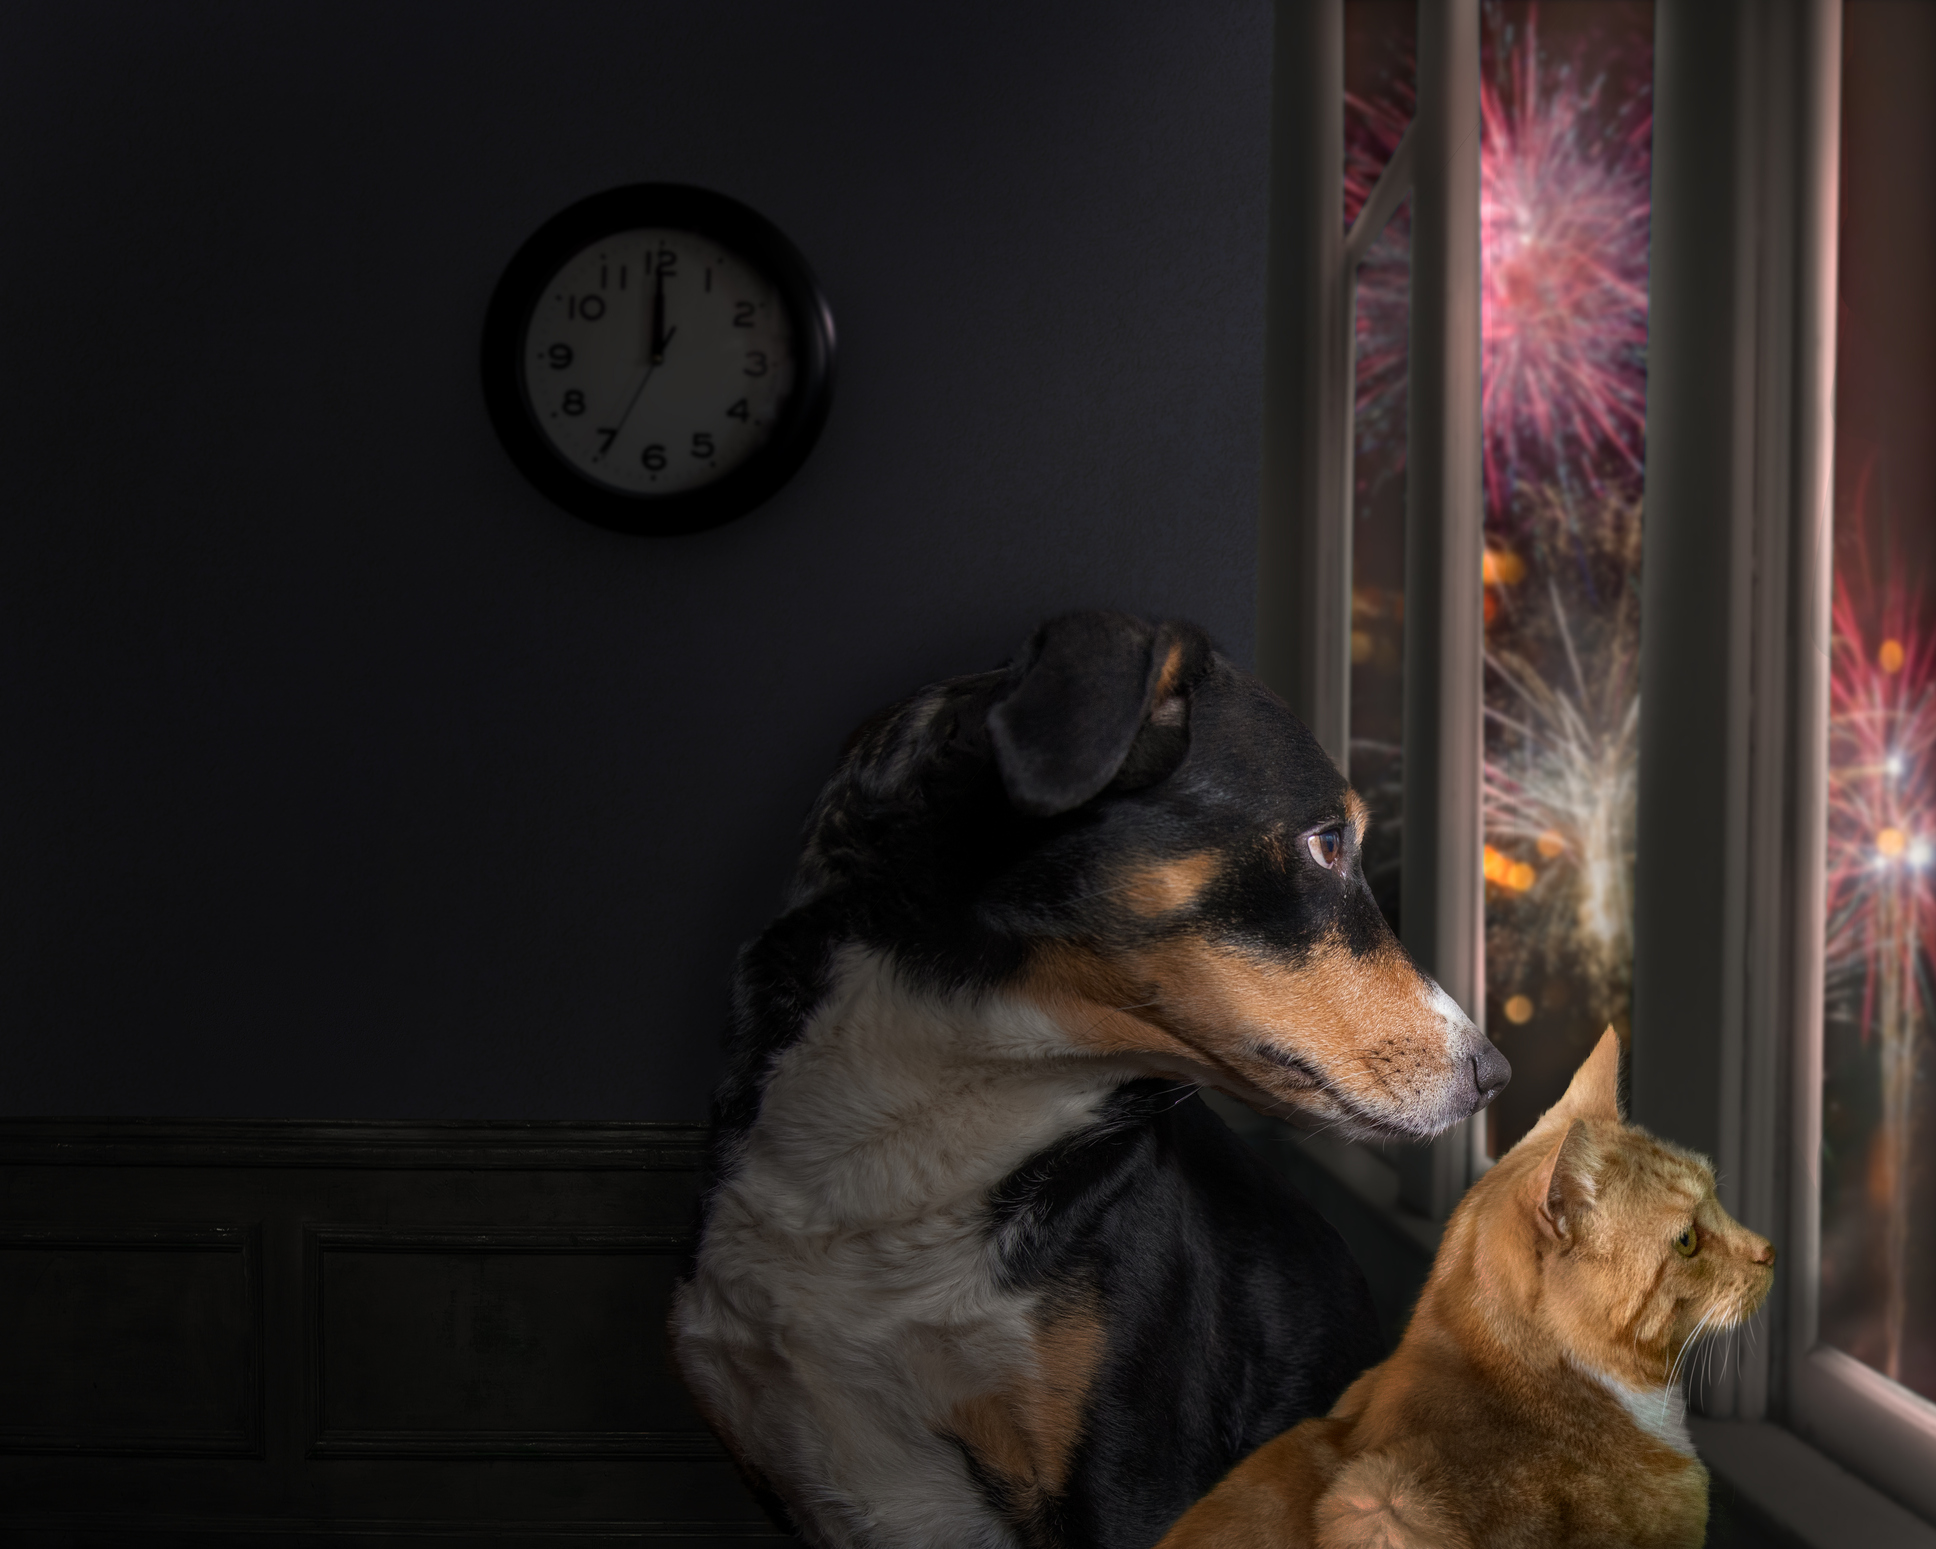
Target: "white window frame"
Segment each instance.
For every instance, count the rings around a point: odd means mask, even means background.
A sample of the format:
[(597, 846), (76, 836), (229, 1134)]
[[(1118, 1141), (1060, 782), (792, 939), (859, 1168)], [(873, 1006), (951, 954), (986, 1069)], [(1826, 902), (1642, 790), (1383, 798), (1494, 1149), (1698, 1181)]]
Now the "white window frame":
[[(1349, 744), (1355, 289), (1357, 266), (1408, 195), (1413, 200), (1407, 447), (1405, 682), (1432, 685), (1433, 693), (1407, 693), (1403, 712), (1405, 861), (1401, 914), (1404, 945), (1481, 1029), (1484, 1025), (1482, 836), (1478, 828), (1483, 768), (1483, 504), (1480, 431), (1479, 0), (1424, 0), (1419, 9), (1415, 117), (1349, 234), (1343, 230), (1343, 0), (1278, 0), (1274, 34), (1270, 262), (1266, 325), (1264, 454), (1259, 545), (1257, 666), (1348, 775)], [(1487, 1163), (1483, 1120), (1474, 1118), (1428, 1146), (1388, 1148), (1405, 1205), (1440, 1222)]]

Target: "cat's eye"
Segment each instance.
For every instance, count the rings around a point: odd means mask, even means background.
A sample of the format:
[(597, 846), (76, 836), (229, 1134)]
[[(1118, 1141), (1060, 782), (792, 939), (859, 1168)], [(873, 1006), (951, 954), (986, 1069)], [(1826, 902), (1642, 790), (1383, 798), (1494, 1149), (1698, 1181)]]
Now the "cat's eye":
[(1328, 870), (1337, 870), (1343, 853), (1342, 830), (1330, 829), (1309, 836), (1306, 841), (1309, 852), (1316, 863)]
[(1699, 1238), (1697, 1230), (1693, 1225), (1689, 1225), (1674, 1241), (1675, 1250), (1683, 1257), (1692, 1257), (1699, 1251)]

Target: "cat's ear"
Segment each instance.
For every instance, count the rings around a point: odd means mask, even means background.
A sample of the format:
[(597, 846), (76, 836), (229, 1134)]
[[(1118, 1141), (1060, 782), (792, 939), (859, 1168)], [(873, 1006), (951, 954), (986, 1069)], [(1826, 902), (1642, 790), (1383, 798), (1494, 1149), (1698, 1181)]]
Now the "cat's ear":
[(1625, 1121), (1619, 1106), (1619, 1070), (1620, 1048), (1618, 1035), (1610, 1024), (1592, 1052), (1578, 1069), (1554, 1111), (1575, 1119), (1620, 1123)]
[(1577, 1228), (1581, 1212), (1590, 1206), (1596, 1192), (1592, 1170), (1593, 1147), (1585, 1122), (1574, 1118), (1535, 1175), (1533, 1187), (1533, 1211), (1542, 1233), (1557, 1241), (1566, 1241)]

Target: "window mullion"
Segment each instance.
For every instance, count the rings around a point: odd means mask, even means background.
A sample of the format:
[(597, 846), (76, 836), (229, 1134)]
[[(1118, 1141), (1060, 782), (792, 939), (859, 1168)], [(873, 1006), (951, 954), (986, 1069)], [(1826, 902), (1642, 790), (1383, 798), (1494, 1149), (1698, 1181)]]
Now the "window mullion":
[[(1483, 507), (1481, 474), (1480, 23), (1478, 0), (1423, 0), (1419, 7), (1412, 241), (1405, 590), (1403, 935), (1408, 949), (1480, 1026), (1484, 1026), (1483, 889), (1480, 822), (1482, 777)], [(1400, 1159), (1403, 1199), (1414, 1208), (1443, 1220), (1480, 1164), (1484, 1127), (1469, 1120), (1439, 1142)]]

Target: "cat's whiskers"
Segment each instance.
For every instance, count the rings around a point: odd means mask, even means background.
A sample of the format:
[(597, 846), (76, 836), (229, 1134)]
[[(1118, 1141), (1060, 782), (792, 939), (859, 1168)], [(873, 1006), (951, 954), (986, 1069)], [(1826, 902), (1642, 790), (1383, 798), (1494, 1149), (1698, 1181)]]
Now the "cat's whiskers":
[(1717, 1310), (1711, 1306), (1698, 1322), (1674, 1358), (1664, 1387), (1662, 1403), (1662, 1424), (1666, 1422), (1668, 1406), (1672, 1398), (1679, 1390), (1678, 1384), (1683, 1366), (1698, 1340)]

